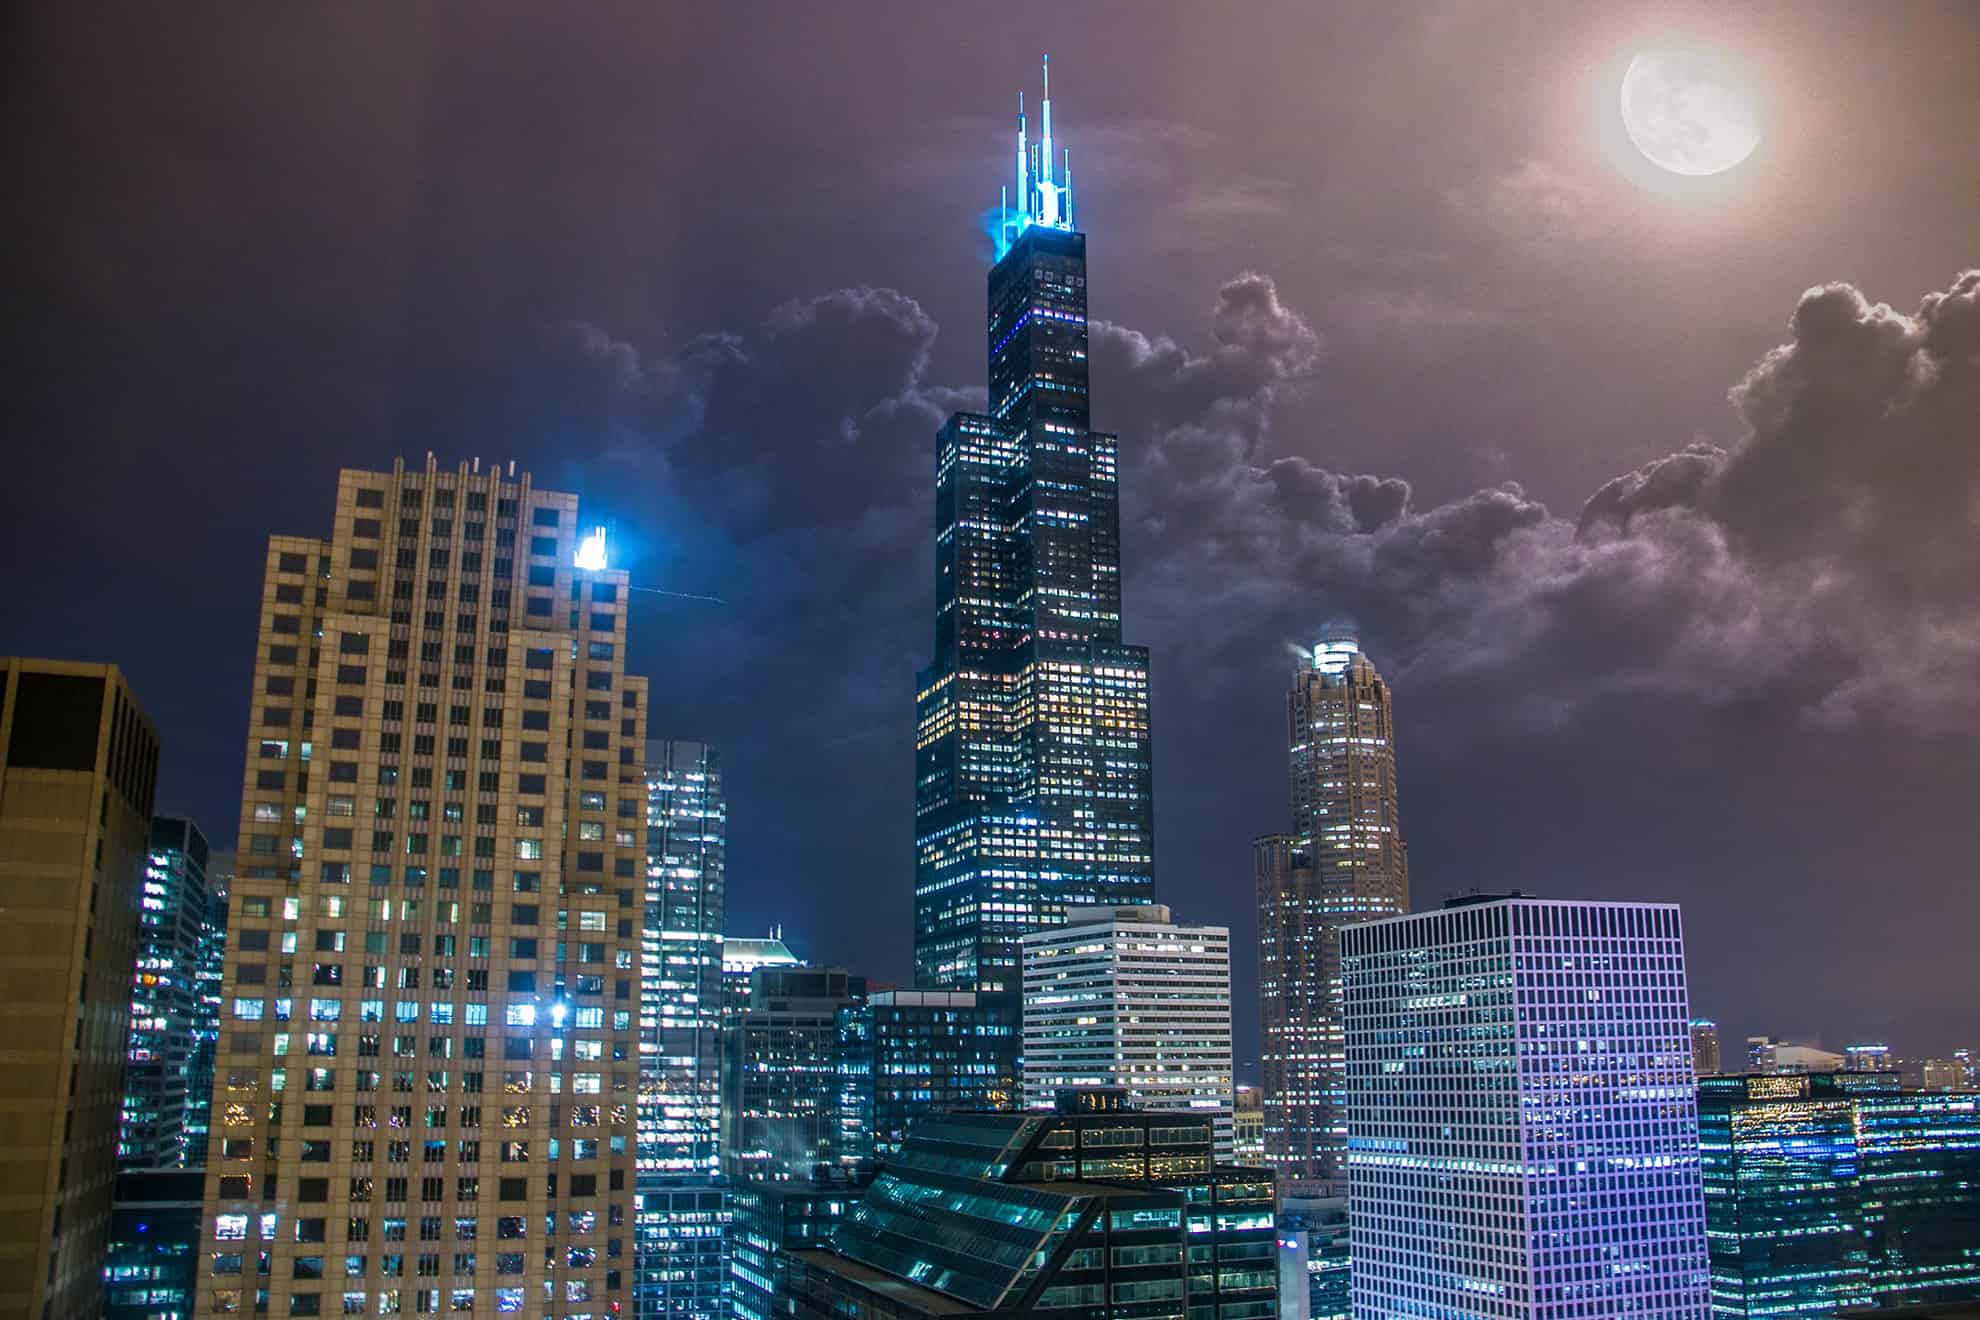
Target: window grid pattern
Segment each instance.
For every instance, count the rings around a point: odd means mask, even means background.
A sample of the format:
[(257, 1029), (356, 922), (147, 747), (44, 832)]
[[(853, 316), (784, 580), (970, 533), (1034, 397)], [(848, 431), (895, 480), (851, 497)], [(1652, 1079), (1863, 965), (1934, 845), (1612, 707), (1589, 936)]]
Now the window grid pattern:
[(1437, 1314), (1525, 1320), (1592, 1320), (1619, 1315), (1657, 1320), (1702, 1320), (1709, 1312), (1696, 1096), (1691, 1064), (1680, 917), (1672, 905), (1550, 902), (1515, 898), (1457, 903), (1438, 911), (1351, 926), (1342, 935), (1347, 1054), (1348, 1163), (1353, 1241), (1352, 1308), (1357, 1320)]

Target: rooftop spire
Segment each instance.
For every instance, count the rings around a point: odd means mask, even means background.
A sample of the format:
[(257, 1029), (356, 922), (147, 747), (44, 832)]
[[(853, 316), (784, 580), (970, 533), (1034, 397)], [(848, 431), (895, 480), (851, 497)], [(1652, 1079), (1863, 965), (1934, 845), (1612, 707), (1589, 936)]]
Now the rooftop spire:
[(1016, 195), (1005, 202), (998, 231), (1000, 255), (1031, 224), (1068, 231), (1073, 228), (1070, 158), (1069, 150), (1058, 156), (1054, 151), (1049, 72), (1049, 54), (1042, 61), (1044, 95), (1041, 101), (1041, 136), (1035, 145), (1029, 139), (1023, 93), (1019, 94), (1015, 159)]

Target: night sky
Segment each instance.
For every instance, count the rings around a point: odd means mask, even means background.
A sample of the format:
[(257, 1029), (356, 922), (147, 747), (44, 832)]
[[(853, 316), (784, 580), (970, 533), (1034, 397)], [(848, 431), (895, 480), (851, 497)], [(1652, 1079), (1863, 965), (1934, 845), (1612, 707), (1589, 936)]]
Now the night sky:
[[(269, 533), (326, 535), (337, 468), (512, 458), (548, 487), (578, 491), (636, 581), (728, 602), (637, 598), (630, 668), (652, 676), (655, 733), (717, 742), (730, 776), (732, 934), (781, 923), (799, 953), (899, 981), (911, 965), (912, 683), (931, 646), (933, 430), (983, 396), (984, 218), (1006, 176), (1013, 99), (1051, 52), (1058, 138), (1070, 147), (1091, 259), (1095, 424), (1122, 435), (1127, 639), (1153, 648), (1158, 898), (1237, 934), (1240, 1075), (1255, 1057), (1250, 839), (1288, 825), (1283, 720), (1292, 646), (1346, 621), (1394, 685), (1415, 904), (1476, 888), (1684, 904), (1694, 1007), (1726, 1028), (1841, 1044), (1882, 1037), (1910, 1056), (1980, 1044), (1980, 741), (1980, 272), (1980, 11), (1971, 5), (1029, 5), (458, 5), (16, 6), (6, 41), (7, 302), (3, 651), (118, 661), (165, 740), (161, 810), (191, 813), (223, 844), (235, 830), (262, 550)], [(1745, 165), (1689, 185), (1630, 154), (1612, 108), (1631, 51), (1658, 40), (1711, 47), (1745, 68), (1765, 113), (1765, 140)]]

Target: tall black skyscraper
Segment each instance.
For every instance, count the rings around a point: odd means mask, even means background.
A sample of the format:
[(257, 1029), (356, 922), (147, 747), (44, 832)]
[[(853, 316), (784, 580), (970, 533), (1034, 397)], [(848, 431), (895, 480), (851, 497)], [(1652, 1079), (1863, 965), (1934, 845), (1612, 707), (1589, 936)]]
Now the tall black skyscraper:
[(937, 607), (933, 662), (919, 674), (917, 702), (916, 976), (921, 987), (1012, 992), (1020, 987), (1019, 937), (1061, 919), (1066, 906), (1138, 904), (1152, 899), (1152, 818), (1147, 651), (1122, 643), (1116, 436), (1089, 429), (1086, 237), (1073, 227), (1070, 165), (1055, 160), (1048, 81), (1039, 142), (1031, 145), (1020, 100), (1014, 197), (1001, 227), (1000, 254), (988, 276), (989, 414), (955, 414), (937, 435), (936, 541)]

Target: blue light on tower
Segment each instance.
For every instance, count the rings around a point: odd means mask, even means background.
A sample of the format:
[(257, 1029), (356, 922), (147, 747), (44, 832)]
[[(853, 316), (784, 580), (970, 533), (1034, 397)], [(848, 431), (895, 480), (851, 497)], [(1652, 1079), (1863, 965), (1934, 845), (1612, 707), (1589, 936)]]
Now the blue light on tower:
[(1044, 57), (1044, 93), (1041, 112), (1042, 131), (1039, 143), (1030, 143), (1022, 93), (1020, 93), (1015, 156), (1016, 205), (1013, 209), (1008, 189), (1004, 193), (997, 236), (997, 255), (1000, 259), (1015, 240), (1028, 226), (1038, 226), (1068, 231), (1075, 229), (1069, 149), (1059, 159), (1054, 156), (1048, 56)]

